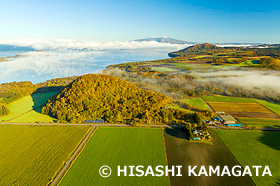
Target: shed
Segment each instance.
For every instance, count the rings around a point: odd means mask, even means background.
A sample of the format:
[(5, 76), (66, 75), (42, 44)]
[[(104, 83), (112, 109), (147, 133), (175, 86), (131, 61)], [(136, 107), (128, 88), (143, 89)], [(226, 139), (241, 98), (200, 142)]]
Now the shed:
[(85, 123), (104, 123), (104, 119), (97, 119), (95, 120), (86, 120)]
[(222, 121), (224, 124), (236, 124), (237, 122), (237, 120), (232, 116), (228, 114), (224, 115), (219, 115), (219, 119), (220, 117)]

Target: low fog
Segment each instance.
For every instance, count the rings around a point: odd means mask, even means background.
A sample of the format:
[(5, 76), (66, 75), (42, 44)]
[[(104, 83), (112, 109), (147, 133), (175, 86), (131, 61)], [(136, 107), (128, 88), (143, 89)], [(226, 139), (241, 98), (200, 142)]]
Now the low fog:
[(222, 69), (217, 70), (199, 71), (193, 71), (191, 74), (195, 76), (200, 77), (203, 81), (225, 83), (223, 84), (238, 86), (243, 88), (254, 89), (262, 89), (275, 90), (280, 92), (280, 73), (279, 71), (269, 70), (258, 70), (249, 68), (247, 69), (235, 67), (234, 67)]
[(105, 69), (107, 65), (129, 62), (150, 60), (163, 59), (168, 57), (168, 52), (178, 50), (186, 47), (190, 45), (182, 45), (153, 42), (145, 42), (125, 41), (103, 42), (87, 41), (81, 42), (70, 40), (56, 40), (52, 41), (44, 40), (13, 40), (15, 41), (3, 42), (1, 43), (23, 46), (31, 46), (38, 51), (34, 52), (27, 52), (19, 55), (21, 57), (14, 58), (7, 62), (0, 62), (0, 83), (16, 81), (30, 81), (34, 83), (42, 82), (54, 78), (70, 76), (76, 76), (88, 73), (95, 73), (100, 70)]

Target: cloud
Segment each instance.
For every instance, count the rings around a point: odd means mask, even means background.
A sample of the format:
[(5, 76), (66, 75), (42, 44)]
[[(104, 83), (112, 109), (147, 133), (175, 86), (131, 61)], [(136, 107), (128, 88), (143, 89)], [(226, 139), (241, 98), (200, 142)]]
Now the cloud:
[(161, 43), (154, 41), (145, 41), (141, 42), (135, 41), (78, 41), (67, 39), (52, 40), (36, 39), (19, 39), (17, 40), (2, 41), (1, 43), (4, 44), (9, 44), (23, 46), (32, 46), (34, 49), (39, 50), (72, 50), (74, 49), (81, 50), (85, 49), (90, 50), (121, 50), (119, 49), (126, 50), (141, 49), (158, 48), (165, 49), (163, 48), (176, 50), (185, 48), (186, 47), (190, 46), (191, 45), (173, 44), (165, 43)]
[(193, 74), (194, 75), (204, 79), (204, 81), (215, 82), (221, 82), (225, 84), (239, 86), (245, 88), (251, 89), (254, 88), (267, 89), (280, 91), (280, 72), (271, 70), (270, 71), (249, 69), (246, 70), (242, 68), (232, 67), (228, 68), (225, 68), (217, 70), (213, 69), (205, 71), (194, 71)]
[(38, 51), (32, 52), (28, 52), (21, 54), (21, 57), (15, 58), (8, 62), (0, 63), (0, 83), (26, 80), (31, 81), (34, 83), (45, 81), (52, 78), (86, 74), (87, 73), (95, 73), (100, 70), (105, 69), (107, 65), (145, 60), (151, 60), (167, 58), (169, 52), (187, 47), (189, 45), (177, 45), (165, 43), (160, 43), (152, 41), (150, 42), (122, 41), (103, 42), (95, 41), (54, 40), (20, 39), (22, 40), (15, 40), (3, 42), (1, 43), (23, 46), (31, 46)]

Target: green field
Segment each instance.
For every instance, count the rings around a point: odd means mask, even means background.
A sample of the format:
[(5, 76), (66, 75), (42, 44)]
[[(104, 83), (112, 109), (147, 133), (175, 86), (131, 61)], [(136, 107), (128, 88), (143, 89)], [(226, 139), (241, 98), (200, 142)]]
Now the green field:
[(4, 125), (0, 125), (0, 185), (33, 185), (40, 186), (47, 185), (58, 169), (62, 166), (64, 161), (66, 161), (70, 154), (75, 148), (89, 129), (89, 127), (81, 126), (26, 126)]
[(249, 98), (233, 97), (219, 95), (215, 95), (213, 96), (203, 96), (203, 98), (205, 101), (220, 102), (240, 102), (251, 103), (255, 103), (256, 101), (256, 100)]
[(223, 141), (240, 163), (243, 166), (247, 165), (251, 166), (254, 165), (263, 165), (261, 166), (269, 165), (270, 169), (273, 176), (272, 177), (266, 176), (262, 177), (262, 176), (257, 177), (255, 176), (251, 177), (257, 186), (264, 186), (279, 185), (280, 175), (280, 147), (279, 143), (280, 139), (280, 132), (270, 132), (248, 131), (244, 131), (218, 130), (217, 133)]
[[(7, 116), (0, 117), (0, 121), (6, 120), (8, 121), (12, 120), (16, 122), (28, 122), (33, 120), (35, 122), (37, 117), (38, 121), (44, 120), (48, 121), (52, 121), (55, 119), (48, 116), (40, 114), (40, 108), (46, 102), (48, 98), (57, 93), (58, 92), (48, 92), (46, 93), (38, 93), (27, 96), (13, 102), (8, 105), (8, 110), (9, 108), (10, 112)], [(24, 114), (31, 111), (33, 112), (27, 116), (22, 115)], [(31, 110), (36, 109), (35, 112)], [(28, 117), (34, 117), (34, 119)], [(23, 117), (22, 121), (21, 117)]]
[(262, 119), (254, 119), (242, 118), (238, 118), (239, 121), (247, 126), (252, 127), (250, 126), (254, 126), (258, 128), (269, 127), (279, 128), (280, 126), (280, 120), (276, 120)]
[(52, 123), (57, 121), (58, 120), (48, 115), (42, 114), (41, 111), (42, 108), (38, 108), (36, 109), (35, 109), (22, 115), (19, 117), (13, 118), (15, 119), (10, 120), (10, 122), (17, 123)]
[(270, 109), (275, 112), (279, 114), (280, 116), (280, 105), (279, 104), (271, 103), (266, 101), (260, 100), (255, 100), (258, 102)]
[(176, 70), (171, 68), (165, 67), (152, 67), (152, 69), (160, 72), (173, 72), (174, 70), (174, 72), (178, 70)]
[[(154, 177), (150, 176), (136, 177), (137, 176), (131, 177), (117, 176), (117, 166), (132, 165), (154, 166), (161, 165), (166, 166), (166, 161), (163, 137), (163, 132), (161, 129), (141, 128), (117, 128), (103, 127), (98, 129), (69, 171), (62, 181), (60, 185), (80, 185), (84, 186), (91, 185), (142, 185), (169, 185), (168, 177)], [(104, 165), (107, 165), (111, 167), (112, 173), (110, 177), (104, 178), (99, 175), (99, 168)]]
[(237, 186), (235, 185), (243, 186), (247, 186), (254, 185), (248, 177), (243, 177), (215, 176), (217, 175), (207, 176), (201, 175), (200, 177), (192, 176), (188, 176), (188, 166), (203, 166), (207, 167), (210, 165), (215, 166), (219, 165), (222, 167), (226, 165), (231, 169), (234, 166), (239, 164), (227, 148), (214, 131), (208, 130), (212, 138), (213, 146), (205, 143), (189, 142), (186, 138), (186, 134), (179, 128), (176, 129), (166, 129), (165, 134), (166, 147), (168, 160), (168, 165), (182, 165), (182, 177), (170, 177), (170, 182), (172, 186), (180, 186), (184, 185), (197, 186), (207, 185), (212, 186)]
[(209, 109), (208, 105), (205, 103), (203, 99), (199, 98), (193, 98), (191, 99), (184, 99), (179, 101), (181, 101), (197, 107), (205, 109)]

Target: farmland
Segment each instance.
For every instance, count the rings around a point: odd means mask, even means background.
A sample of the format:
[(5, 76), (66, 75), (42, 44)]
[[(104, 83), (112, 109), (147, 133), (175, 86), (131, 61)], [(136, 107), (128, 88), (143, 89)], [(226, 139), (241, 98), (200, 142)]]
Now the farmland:
[(171, 165), (183, 165), (182, 174), (185, 176), (179, 177), (170, 177), (170, 181), (172, 186), (191, 185), (228, 185), (226, 186), (234, 185), (245, 186), (254, 185), (251, 181), (249, 177), (230, 177), (226, 176), (222, 177), (213, 176), (209, 177), (203, 175), (199, 177), (193, 176), (189, 177), (185, 175), (188, 175), (186, 167), (190, 165), (191, 166), (204, 166), (208, 167), (209, 165), (216, 166), (218, 165), (223, 166), (228, 165), (230, 168), (234, 166), (239, 164), (226, 147), (214, 131), (209, 131), (213, 141), (213, 145), (207, 145), (209, 144), (191, 142), (187, 141), (185, 134), (181, 129), (166, 129), (165, 133), (166, 147), (169, 167)]
[[(49, 122), (54, 120), (55, 119), (51, 117), (46, 115), (41, 114), (41, 109), (40, 107), (44, 105), (48, 98), (57, 93), (58, 92), (49, 92), (45, 93), (38, 93), (27, 96), (13, 102), (8, 105), (10, 112), (7, 116), (4, 116), (0, 118), (0, 122), (5, 120), (15, 122), (27, 122), (44, 121)], [(25, 117), (25, 113), (27, 114)]]
[(1, 125), (0, 127), (0, 171), (0, 185), (37, 185), (39, 186), (46, 185), (56, 172), (63, 164), (67, 159), (70, 154), (75, 148), (86, 133), (90, 127), (72, 126), (27, 126)]
[(254, 99), (248, 98), (232, 97), (219, 95), (215, 95), (213, 96), (203, 96), (203, 99), (208, 102), (235, 102), (251, 103), (255, 103), (256, 101)]
[(203, 98), (211, 107), (214, 111), (219, 112), (225, 112), (239, 119), (239, 121), (247, 126), (264, 127), (279, 127), (280, 121), (280, 105), (278, 104), (268, 102), (263, 100), (247, 98), (232, 97), (216, 95), (214, 96), (204, 96)]
[(275, 112), (279, 114), (280, 116), (280, 105), (278, 104), (272, 103), (265, 101), (261, 100), (257, 100), (257, 102), (258, 102), (270, 109)]
[(246, 131), (238, 131), (224, 130), (220, 130), (216, 132), (221, 138), (226, 145), (237, 159), (240, 164), (244, 166), (247, 165), (268, 165), (270, 168), (273, 177), (264, 176), (266, 177), (258, 176), (260, 177), (253, 176), (252, 178), (257, 186), (263, 186), (278, 185), (280, 177), (280, 154), (279, 152), (280, 148), (279, 143), (280, 137), (280, 133), (276, 132), (268, 132)]
[[(153, 177), (149, 176), (145, 177), (117, 177), (117, 166), (132, 165), (154, 166), (161, 165), (166, 165), (166, 160), (164, 147), (163, 134), (162, 129), (140, 128), (123, 128), (103, 127), (98, 129), (89, 142), (76, 161), (65, 176), (60, 185), (81, 185), (85, 186), (94, 184), (97, 185), (112, 185), (112, 183), (116, 183), (119, 185), (169, 185), (168, 177)], [(107, 165), (111, 167), (112, 171), (112, 175), (108, 178), (104, 178), (99, 175), (99, 168), (104, 165)]]
[(190, 99), (184, 99), (179, 101), (182, 101), (191, 105), (201, 108), (205, 109), (209, 109), (208, 105), (205, 103), (203, 99), (199, 98), (194, 98)]
[(253, 126), (262, 128), (260, 127), (270, 127), (279, 128), (280, 126), (280, 120), (276, 120), (262, 119), (258, 119), (242, 118), (238, 118), (239, 121), (247, 126), (251, 127)]
[(234, 116), (235, 117), (253, 118), (260, 119), (280, 119), (280, 116), (277, 114), (273, 112), (264, 106), (258, 103), (241, 103), (221, 102), (208, 102), (213, 109), (217, 112), (225, 112)]

